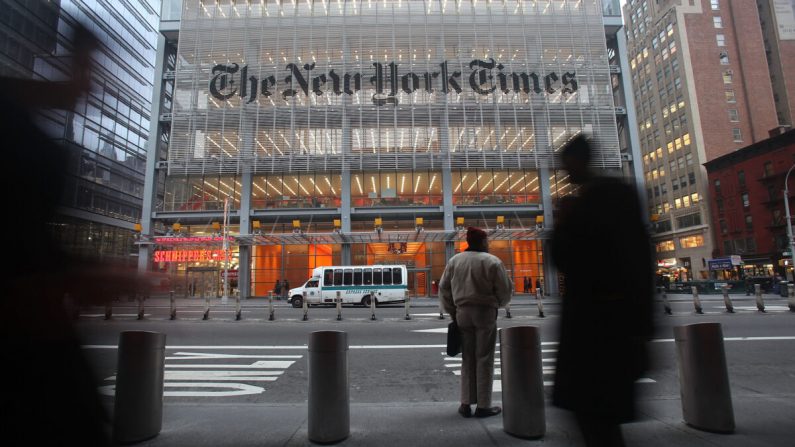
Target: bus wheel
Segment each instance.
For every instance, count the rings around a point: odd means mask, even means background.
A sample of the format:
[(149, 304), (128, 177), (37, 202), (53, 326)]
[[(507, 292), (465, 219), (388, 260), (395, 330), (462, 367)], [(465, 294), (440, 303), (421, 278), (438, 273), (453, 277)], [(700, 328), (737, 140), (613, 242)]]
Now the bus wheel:
[(303, 298), (299, 295), (295, 295), (292, 300), (292, 304), (293, 308), (298, 308), (302, 307), (303, 303)]
[(363, 297), (361, 301), (362, 306), (367, 307), (369, 307), (371, 303), (370, 302), (370, 295), (366, 295), (368, 296)]

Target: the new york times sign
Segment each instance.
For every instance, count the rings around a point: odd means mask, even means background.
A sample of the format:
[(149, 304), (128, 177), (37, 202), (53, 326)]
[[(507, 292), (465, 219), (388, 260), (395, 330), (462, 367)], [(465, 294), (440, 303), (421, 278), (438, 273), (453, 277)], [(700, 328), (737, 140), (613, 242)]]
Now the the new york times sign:
[[(449, 71), (447, 60), (438, 65), (440, 71), (400, 73), (398, 65), (394, 61), (386, 65), (375, 61), (369, 81), (376, 91), (371, 98), (375, 105), (397, 104), (397, 96), (400, 91), (410, 94), (422, 89), (432, 94), (437, 88), (445, 94), (454, 91), (460, 94), (463, 90), (462, 85), (481, 95), (487, 95), (498, 90), (506, 94), (511, 92), (528, 94), (553, 94), (559, 91), (566, 95), (579, 90), (575, 72), (565, 72), (561, 74), (550, 72), (543, 76), (533, 72), (505, 72), (505, 66), (491, 60), (474, 60), (469, 63), (470, 72), (466, 77), (459, 71)], [(292, 63), (285, 65), (289, 73), (280, 84), (273, 75), (261, 79), (249, 74), (249, 67), (232, 63), (213, 66), (209, 87), (211, 95), (218, 100), (226, 100), (237, 94), (248, 103), (255, 101), (258, 96), (268, 97), (280, 94), (283, 99), (297, 96), (301, 92), (308, 97), (311, 92), (318, 96), (326, 94), (351, 95), (361, 90), (365, 75), (358, 73), (338, 73), (333, 71), (318, 73), (315, 63), (302, 65)]]

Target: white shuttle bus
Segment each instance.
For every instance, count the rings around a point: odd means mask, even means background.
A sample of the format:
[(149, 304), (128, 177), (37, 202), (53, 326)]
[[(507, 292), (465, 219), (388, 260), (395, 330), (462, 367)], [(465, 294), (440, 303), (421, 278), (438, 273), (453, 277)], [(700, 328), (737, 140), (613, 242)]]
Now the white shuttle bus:
[(339, 290), (343, 304), (359, 304), (370, 307), (370, 299), (374, 298), (376, 304), (404, 302), (407, 289), (407, 270), (405, 265), (373, 265), (371, 266), (340, 266), (318, 267), (313, 270), (312, 277), (299, 287), (289, 290), (288, 302), (295, 308), (302, 307), (304, 292), (306, 292), (307, 304), (334, 304)]

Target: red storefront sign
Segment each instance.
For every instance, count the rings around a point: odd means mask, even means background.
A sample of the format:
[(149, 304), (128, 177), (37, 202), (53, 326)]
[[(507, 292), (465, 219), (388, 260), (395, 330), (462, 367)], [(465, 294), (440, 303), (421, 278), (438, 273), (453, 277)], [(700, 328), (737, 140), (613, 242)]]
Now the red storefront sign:
[(193, 262), (216, 261), (225, 261), (225, 254), (224, 250), (173, 250), (169, 251), (161, 250), (154, 251), (154, 262)]

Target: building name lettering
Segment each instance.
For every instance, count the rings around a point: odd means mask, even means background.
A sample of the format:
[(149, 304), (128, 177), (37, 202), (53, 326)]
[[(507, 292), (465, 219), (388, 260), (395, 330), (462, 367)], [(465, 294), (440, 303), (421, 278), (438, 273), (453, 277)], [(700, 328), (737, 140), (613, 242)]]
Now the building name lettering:
[[(505, 72), (506, 67), (492, 59), (487, 61), (476, 59), (469, 63), (470, 73), (466, 77), (460, 71), (450, 70), (447, 61), (440, 63), (438, 71), (401, 73), (396, 62), (385, 64), (378, 62), (371, 63), (375, 74), (369, 77), (369, 82), (376, 89), (371, 99), (375, 105), (398, 104), (397, 96), (400, 91), (410, 94), (422, 89), (431, 94), (440, 89), (445, 95), (451, 91), (462, 93), (463, 85), (484, 96), (499, 90), (503, 93), (553, 94), (559, 91), (563, 94), (570, 94), (579, 90), (575, 72), (565, 72), (561, 74), (550, 72), (543, 76), (533, 72)], [(279, 92), (284, 100), (302, 93), (308, 97), (311, 92), (318, 96), (326, 94), (351, 95), (361, 90), (364, 77), (361, 73), (338, 73), (333, 69), (326, 73), (318, 73), (315, 63), (302, 65), (290, 63), (285, 66), (289, 73), (283, 80), (285, 87)], [(261, 79), (249, 73), (249, 66), (232, 63), (213, 66), (209, 87), (210, 94), (216, 99), (224, 101), (236, 95), (250, 103), (256, 100), (258, 96), (269, 97), (277, 93), (277, 78), (272, 75)]]

